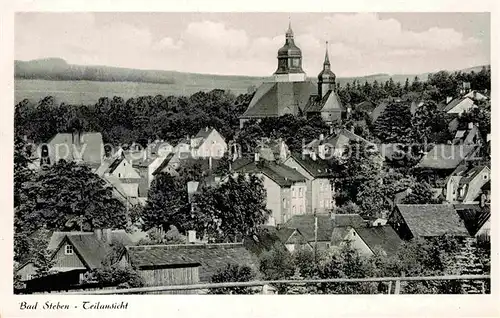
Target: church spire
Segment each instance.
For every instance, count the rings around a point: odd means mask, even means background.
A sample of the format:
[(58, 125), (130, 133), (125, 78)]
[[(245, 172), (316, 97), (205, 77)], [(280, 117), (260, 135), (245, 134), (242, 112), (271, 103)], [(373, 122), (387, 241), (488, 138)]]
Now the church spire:
[(326, 49), (325, 53), (324, 66), (328, 65), (329, 67), (330, 65), (330, 63), (328, 53), (328, 41), (326, 41)]
[(318, 94), (321, 98), (322, 97), (330, 90), (336, 89), (335, 88), (335, 81), (336, 77), (334, 73), (331, 71), (328, 50), (328, 41), (326, 41), (325, 60), (324, 58), (323, 68), (322, 70), (318, 76)]
[(288, 29), (286, 33), (286, 38), (293, 38), (294, 34), (293, 35), (293, 31), (291, 27), (291, 20), (289, 16), (289, 24)]

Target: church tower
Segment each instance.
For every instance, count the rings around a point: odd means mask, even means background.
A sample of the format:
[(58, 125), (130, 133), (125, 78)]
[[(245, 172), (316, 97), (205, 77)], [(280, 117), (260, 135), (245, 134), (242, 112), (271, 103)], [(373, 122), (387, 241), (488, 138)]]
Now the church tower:
[(294, 36), (293, 32), (291, 28), (291, 23), (289, 23), (289, 27), (286, 33), (286, 38), (284, 46), (278, 50), (278, 67), (274, 75), (276, 82), (298, 82), (305, 81), (306, 77), (305, 73), (302, 69), (302, 54), (300, 48), (297, 47), (294, 42)]
[(331, 71), (329, 58), (328, 53), (328, 42), (326, 42), (326, 46), (325, 59), (323, 65), (323, 70), (319, 73), (318, 78), (318, 94), (321, 99), (329, 90), (334, 90), (335, 88), (335, 81), (336, 77), (334, 73)]

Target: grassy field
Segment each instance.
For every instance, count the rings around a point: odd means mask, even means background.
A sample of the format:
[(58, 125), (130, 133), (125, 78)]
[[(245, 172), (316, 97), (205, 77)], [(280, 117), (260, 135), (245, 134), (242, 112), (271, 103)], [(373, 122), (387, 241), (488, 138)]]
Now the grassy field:
[(37, 101), (49, 95), (54, 96), (57, 103), (63, 102), (69, 104), (95, 104), (100, 97), (108, 97), (119, 96), (125, 99), (140, 96), (161, 94), (166, 96), (173, 95), (181, 96), (182, 95), (188, 96), (199, 91), (209, 91), (213, 89), (222, 89), (229, 90), (237, 95), (242, 93), (246, 93), (249, 87), (253, 85), (257, 86), (262, 83), (262, 79), (254, 78), (247, 78), (234, 81), (222, 78), (213, 78), (213, 79), (202, 81), (189, 81), (177, 84), (161, 84), (129, 82), (108, 82), (86, 81), (61, 81), (39, 80), (15, 79), (15, 102), (17, 103), (27, 98), (32, 101)]

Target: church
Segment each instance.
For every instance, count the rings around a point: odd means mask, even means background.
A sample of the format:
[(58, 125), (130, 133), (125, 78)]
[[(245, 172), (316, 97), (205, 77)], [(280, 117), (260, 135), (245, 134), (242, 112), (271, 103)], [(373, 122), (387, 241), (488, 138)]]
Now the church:
[(322, 70), (318, 76), (318, 81), (317, 85), (308, 80), (302, 68), (302, 53), (299, 47), (295, 44), (293, 31), (290, 23), (285, 38), (285, 44), (277, 51), (278, 67), (274, 74), (274, 81), (265, 82), (258, 87), (246, 111), (240, 118), (240, 128), (247, 121), (253, 119), (259, 120), (268, 117), (279, 117), (288, 114), (299, 116), (310, 117), (316, 115), (320, 115), (326, 123), (331, 123), (344, 117), (347, 110), (342, 104), (336, 92), (335, 75), (332, 71), (328, 55), (328, 41)]

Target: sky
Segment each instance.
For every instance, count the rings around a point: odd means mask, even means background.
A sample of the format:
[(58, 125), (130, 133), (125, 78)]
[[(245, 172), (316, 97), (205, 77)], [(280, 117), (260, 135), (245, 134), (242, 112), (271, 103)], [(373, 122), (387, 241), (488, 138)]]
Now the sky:
[(167, 70), (198, 73), (230, 75), (269, 76), (277, 69), (276, 51), (284, 44), (286, 30), (290, 19), (295, 36), (295, 43), (302, 49), (303, 67), (308, 76), (316, 76), (321, 70), (327, 40), (332, 70), (340, 77), (359, 76), (382, 73), (395, 74), (416, 74), (444, 69), (453, 70), (486, 64), (490, 64), (490, 13), (267, 13), (73, 13), (45, 13), (28, 12), (15, 14), (15, 59), (22, 60), (55, 57), (61, 58), (72, 64), (99, 65), (144, 69)]

